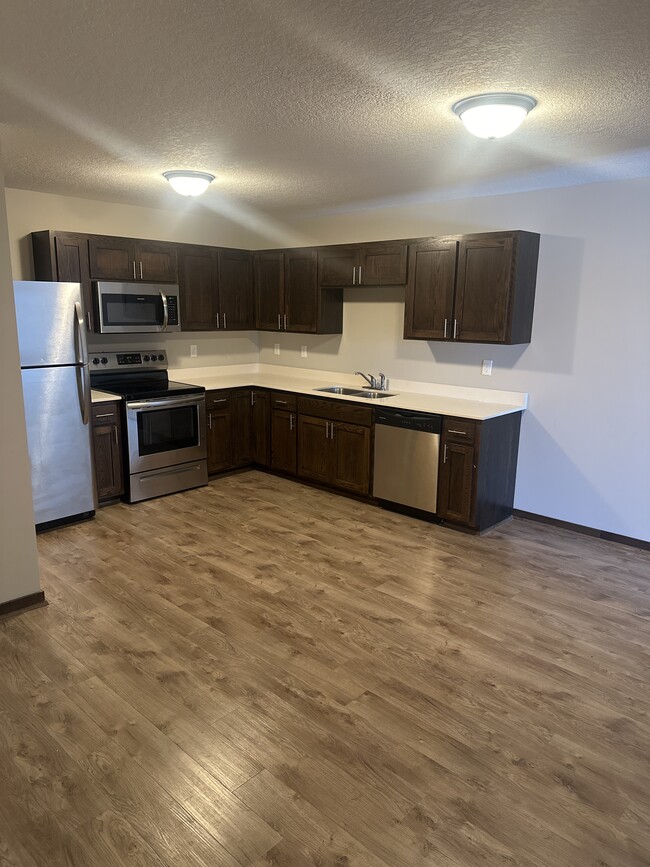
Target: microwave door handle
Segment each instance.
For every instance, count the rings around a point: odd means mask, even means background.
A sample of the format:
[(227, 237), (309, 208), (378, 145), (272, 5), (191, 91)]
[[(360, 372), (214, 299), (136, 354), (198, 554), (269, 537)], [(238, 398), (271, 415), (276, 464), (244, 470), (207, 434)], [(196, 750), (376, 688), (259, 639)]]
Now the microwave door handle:
[(168, 302), (166, 294), (165, 295), (161, 289), (160, 292), (160, 296), (162, 301), (163, 309), (163, 315), (162, 332), (167, 331), (169, 318), (168, 313)]
[(85, 332), (85, 325), (82, 308), (80, 302), (75, 302), (75, 316), (74, 321), (75, 325), (78, 389), (82, 421), (85, 426), (89, 423), (89, 398), (90, 392), (89, 373), (87, 363), (87, 346)]

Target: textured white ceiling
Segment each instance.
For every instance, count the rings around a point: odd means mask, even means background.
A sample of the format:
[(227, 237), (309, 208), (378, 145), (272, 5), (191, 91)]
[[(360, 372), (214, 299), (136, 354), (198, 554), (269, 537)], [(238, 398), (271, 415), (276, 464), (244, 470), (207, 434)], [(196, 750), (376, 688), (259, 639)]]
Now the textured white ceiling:
[[(581, 174), (575, 163), (614, 157), (618, 166), (630, 151), (643, 161), (650, 139), (650, 3), (646, 0), (537, 0), (536, 4), (501, 0), (239, 0), (2, 0), (0, 7), (0, 138), (8, 186), (125, 202), (164, 206), (177, 200), (159, 173), (168, 169), (190, 167), (219, 175), (204, 198), (218, 208), (307, 209), (335, 207), (347, 203), (511, 183), (513, 177)], [(472, 138), (449, 109), (456, 99), (489, 90), (516, 90), (534, 95), (540, 104), (512, 137), (491, 143)]]

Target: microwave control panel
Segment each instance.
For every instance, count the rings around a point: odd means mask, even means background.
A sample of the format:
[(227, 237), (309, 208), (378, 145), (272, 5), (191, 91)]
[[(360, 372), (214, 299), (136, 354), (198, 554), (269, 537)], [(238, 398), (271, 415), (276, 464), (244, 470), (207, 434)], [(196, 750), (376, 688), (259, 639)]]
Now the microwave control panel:
[(178, 297), (174, 295), (169, 295), (171, 296), (167, 296), (168, 318), (168, 325), (179, 325), (178, 312)]

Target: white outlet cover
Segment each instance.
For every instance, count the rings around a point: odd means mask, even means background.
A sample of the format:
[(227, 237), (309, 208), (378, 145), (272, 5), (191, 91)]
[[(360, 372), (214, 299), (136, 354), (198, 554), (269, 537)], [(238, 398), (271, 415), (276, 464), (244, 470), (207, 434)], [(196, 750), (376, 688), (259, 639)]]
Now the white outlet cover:
[(198, 346), (193, 344), (191, 345), (190, 346), (190, 357), (195, 358), (198, 356)]
[(492, 372), (493, 360), (482, 360), (482, 367), (481, 371), (482, 375), (491, 376)]
[(273, 349), (274, 355), (279, 356), (280, 354), (280, 344), (278, 343), (274, 343)]
[(306, 358), (307, 356), (307, 346), (302, 344), (300, 352), (302, 358)]

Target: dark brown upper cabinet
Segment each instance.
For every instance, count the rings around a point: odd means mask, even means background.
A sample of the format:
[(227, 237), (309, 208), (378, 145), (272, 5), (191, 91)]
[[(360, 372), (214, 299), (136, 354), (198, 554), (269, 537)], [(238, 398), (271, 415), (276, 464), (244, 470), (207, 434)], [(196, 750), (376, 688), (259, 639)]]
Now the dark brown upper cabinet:
[[(539, 234), (521, 231), (460, 236), (456, 242), (445, 239), (411, 243), (409, 254), (409, 278), (406, 295), (404, 338), (484, 343), (513, 344), (529, 343), (531, 338), (539, 243)], [(455, 259), (455, 278), (450, 302), (450, 273), (453, 255)]]
[(319, 285), (324, 287), (371, 286), (392, 286), (405, 284), (407, 275), (407, 242), (378, 242), (322, 248), (318, 251), (318, 275)]
[(315, 250), (307, 248), (294, 250), (276, 251), (266, 251), (255, 254), (255, 277), (257, 304), (257, 325), (260, 330), (281, 331), (300, 333), (341, 333), (343, 300), (342, 289), (337, 287), (320, 287), (318, 283), (317, 254)]
[(457, 241), (440, 239), (410, 244), (408, 266), (409, 280), (406, 288), (404, 338), (445, 339), (449, 337), (452, 328), (455, 279), (457, 254)]
[(220, 327), (227, 330), (248, 330), (255, 329), (255, 306), (253, 280), (253, 258), (251, 252), (235, 249), (217, 248), (219, 309), (221, 318)]
[(181, 316), (181, 328), (188, 331), (215, 330), (220, 325), (218, 302), (218, 281), (216, 251), (212, 247), (202, 246), (180, 245), (178, 258)]
[(177, 247), (171, 243), (104, 236), (89, 236), (89, 263), (91, 279), (110, 280), (177, 283), (178, 276)]
[(87, 329), (92, 332), (94, 328), (92, 293), (89, 265), (88, 236), (81, 234), (47, 231), (40, 231), (31, 234), (34, 265), (35, 280), (71, 282), (81, 283)]

